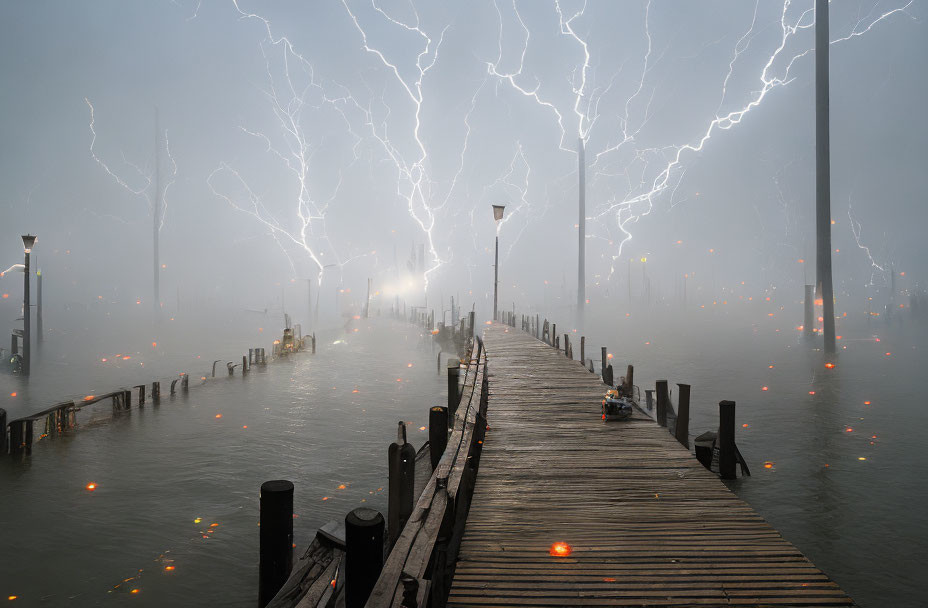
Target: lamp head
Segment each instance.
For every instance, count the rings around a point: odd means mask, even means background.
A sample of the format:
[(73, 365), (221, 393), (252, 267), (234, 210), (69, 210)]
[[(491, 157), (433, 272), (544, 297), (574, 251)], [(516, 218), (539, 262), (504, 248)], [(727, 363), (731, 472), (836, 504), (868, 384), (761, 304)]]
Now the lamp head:
[(22, 239), (24, 247), (24, 251), (27, 253), (30, 253), (32, 249), (37, 238), (36, 236), (27, 234), (28, 235), (22, 235)]
[(505, 207), (504, 205), (492, 205), (494, 217), (494, 220), (498, 222), (503, 219), (503, 215)]

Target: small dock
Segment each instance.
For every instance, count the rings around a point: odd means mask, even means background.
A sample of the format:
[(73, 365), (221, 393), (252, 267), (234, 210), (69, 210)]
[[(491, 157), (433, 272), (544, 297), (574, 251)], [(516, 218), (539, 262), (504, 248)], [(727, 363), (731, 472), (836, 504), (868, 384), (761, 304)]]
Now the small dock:
[(665, 429), (641, 411), (629, 421), (604, 423), (599, 412), (605, 385), (578, 362), (516, 327), (495, 323), (484, 330), (489, 372), (488, 425), (473, 493), (447, 601), (448, 606), (854, 606), (853, 602), (840, 588), (710, 472)]

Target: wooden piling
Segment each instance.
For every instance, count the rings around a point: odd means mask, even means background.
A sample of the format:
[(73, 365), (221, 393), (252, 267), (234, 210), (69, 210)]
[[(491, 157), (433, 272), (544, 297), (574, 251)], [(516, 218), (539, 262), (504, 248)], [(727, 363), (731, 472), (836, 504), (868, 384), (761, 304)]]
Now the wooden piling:
[(719, 473), (722, 479), (732, 480), (736, 478), (736, 464), (737, 460), (735, 442), (735, 401), (724, 400), (719, 402), (719, 429), (718, 436), (719, 458)]
[(185, 373), (184, 373), (182, 381), (182, 388), (185, 392), (189, 390), (189, 374)]
[(254, 350), (253, 348), (249, 348), (248, 355), (248, 362), (249, 364), (253, 364), (254, 356)]
[(581, 353), (580, 361), (585, 365), (586, 360), (585, 353), (585, 336), (581, 336), (580, 341), (580, 355)]
[(316, 337), (314, 332), (312, 335), (312, 340), (311, 345), (312, 351), (311, 349), (312, 354), (316, 354)]
[(383, 568), (383, 552), (384, 518), (378, 511), (361, 507), (349, 512), (345, 519), (345, 536), (346, 544), (345, 567), (345, 608), (363, 608)]
[(388, 523), (387, 530), (389, 537), (389, 549), (395, 543), (412, 512), (414, 501), (415, 466), (416, 452), (413, 446), (407, 440), (405, 423), (401, 420), (398, 425), (397, 441), (389, 445), (388, 452)]
[(441, 406), (433, 406), (429, 412), (429, 439), (430, 459), (433, 471), (437, 466), (447, 446), (449, 424), (449, 410)]
[(459, 377), (460, 379), (460, 361), (457, 359), (448, 359), (448, 376), (447, 383), (448, 395), (447, 402), (448, 414), (451, 419), (455, 417), (460, 400)]
[(666, 427), (667, 425), (667, 415), (669, 403), (668, 380), (657, 380), (656, 383), (657, 408), (656, 413), (656, 418), (659, 425)]
[(556, 324), (552, 323), (550, 333), (551, 345), (557, 348), (557, 337)]
[(157, 402), (160, 401), (160, 395), (161, 397), (160, 388), (160, 381), (153, 381), (151, 387), (151, 397), (153, 402)]
[(678, 405), (675, 432), (676, 439), (685, 447), (689, 448), (688, 434), (690, 403), (690, 384), (678, 384)]
[(294, 485), (288, 480), (273, 480), (262, 483), (260, 492), (259, 557), (259, 608), (266, 606), (277, 593), (289, 576), (292, 566), (293, 520), (293, 499)]
[(565, 332), (564, 337), (564, 352), (566, 357), (571, 358), (572, 358), (570, 354), (570, 349), (569, 334)]
[(632, 364), (628, 364), (625, 379), (625, 384), (626, 392), (629, 397), (634, 397), (634, 367)]
[(603, 346), (601, 349), (601, 373), (604, 384), (606, 381), (606, 371), (608, 363), (607, 362), (608, 357), (607, 351), (607, 347)]
[(645, 389), (646, 397), (646, 404), (648, 411), (653, 410), (654, 405), (653, 401), (653, 397), (654, 389)]

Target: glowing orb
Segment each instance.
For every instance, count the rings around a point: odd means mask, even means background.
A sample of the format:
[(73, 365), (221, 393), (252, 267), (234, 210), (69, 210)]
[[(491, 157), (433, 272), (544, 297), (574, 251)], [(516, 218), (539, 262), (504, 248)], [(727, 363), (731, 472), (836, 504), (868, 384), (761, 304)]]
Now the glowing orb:
[(557, 557), (565, 557), (569, 556), (572, 552), (572, 547), (565, 542), (554, 542), (551, 546), (549, 551), (550, 555)]
[(764, 464), (764, 468), (769, 469), (773, 468), (774, 464), (774, 463), (770, 461), (766, 461)]
[(96, 486), (95, 482), (89, 482), (85, 487), (85, 489), (89, 491), (93, 491), (95, 490), (97, 486)]

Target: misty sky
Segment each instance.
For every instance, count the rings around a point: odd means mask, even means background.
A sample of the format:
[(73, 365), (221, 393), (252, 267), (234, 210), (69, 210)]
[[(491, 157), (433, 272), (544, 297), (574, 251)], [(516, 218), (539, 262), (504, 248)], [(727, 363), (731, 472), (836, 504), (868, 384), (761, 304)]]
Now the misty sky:
[[(404, 268), (413, 247), (425, 242), (431, 298), (456, 294), (482, 301), (492, 289), (492, 203), (507, 204), (507, 219), (499, 230), (506, 301), (539, 302), (546, 289), (576, 288), (577, 137), (587, 138), (588, 298), (626, 290), (628, 259), (646, 258), (655, 288), (669, 296), (684, 272), (708, 289), (710, 272), (720, 285), (745, 280), (757, 287), (796, 289), (803, 279), (799, 258), (814, 260), (813, 55), (812, 46), (812, 0), (793, 2), (784, 16), (782, 3), (744, 1), (654, 2), (392, 2), (125, 1), (8, 3), (0, 27), (0, 266), (21, 262), (20, 233), (38, 233), (37, 260), (68, 302), (88, 302), (99, 295), (126, 300), (151, 298), (151, 191), (146, 185), (155, 163), (155, 107), (167, 144), (159, 152), (167, 206), (162, 231), (162, 295), (262, 308), (288, 283), (322, 275), (323, 293), (343, 284), (361, 292), (369, 275), (384, 289), (395, 287), (394, 259)], [(925, 2), (832, 2), (831, 39), (857, 35), (831, 46), (833, 218), (836, 290), (861, 295), (886, 280), (870, 262), (906, 271), (912, 283), (925, 284), (926, 164), (925, 65), (928, 54)], [(736, 123), (712, 121), (759, 101)], [(96, 137), (91, 151), (91, 103)], [(851, 229), (858, 224), (861, 250)]]

